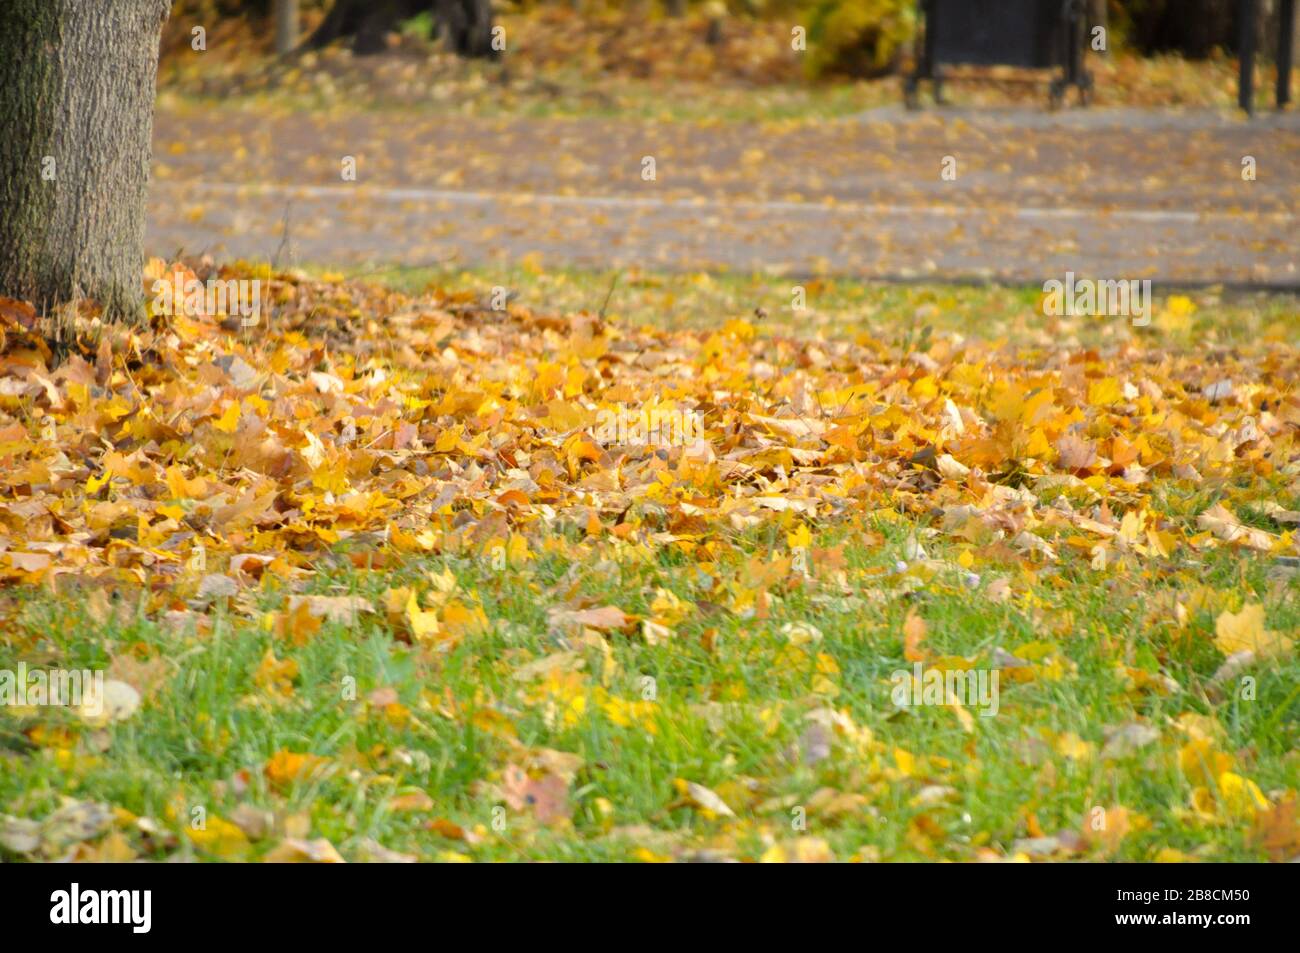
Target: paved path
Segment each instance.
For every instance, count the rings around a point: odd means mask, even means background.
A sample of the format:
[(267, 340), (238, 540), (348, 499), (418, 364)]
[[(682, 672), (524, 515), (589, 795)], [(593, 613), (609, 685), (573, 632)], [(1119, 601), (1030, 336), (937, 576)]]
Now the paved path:
[[(1147, 277), (1172, 284), (1216, 282), (1300, 287), (1300, 115), (1270, 115), (1249, 122), (1217, 113), (1115, 110), (923, 112), (883, 109), (851, 119), (817, 123), (665, 123), (607, 119), (451, 118), (380, 113), (340, 116), (189, 109), (158, 114), (149, 245), (154, 254), (195, 253), (342, 265), (492, 265), (535, 253), (550, 266), (771, 269), (800, 274), (822, 271), (860, 277), (994, 278), (1035, 283), (1070, 272), (1099, 277)], [(357, 181), (341, 178), (344, 156), (356, 158)], [(1242, 179), (1244, 156), (1255, 158), (1256, 180)], [(643, 178), (644, 157), (654, 157), (655, 178)], [(957, 177), (944, 180), (945, 156)]]

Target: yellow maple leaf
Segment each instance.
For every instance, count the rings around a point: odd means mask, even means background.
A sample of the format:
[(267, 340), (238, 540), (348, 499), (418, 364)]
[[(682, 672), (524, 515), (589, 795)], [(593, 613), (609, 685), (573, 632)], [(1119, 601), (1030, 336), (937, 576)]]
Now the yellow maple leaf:
[(811, 547), (812, 537), (809, 527), (805, 524), (801, 523), (794, 531), (787, 534), (787, 543), (791, 551), (802, 549), (805, 551)]
[(458, 638), (470, 632), (483, 631), (489, 627), (488, 619), (479, 605), (468, 605), (454, 598), (443, 607), (441, 623), (444, 634), (450, 638)]
[(1278, 633), (1264, 628), (1264, 607), (1260, 604), (1248, 604), (1235, 614), (1225, 610), (1216, 620), (1215, 644), (1226, 657), (1242, 651), (1250, 651), (1261, 657), (1284, 654), (1293, 648), (1292, 640)]
[(254, 683), (269, 695), (287, 698), (294, 694), (294, 682), (299, 672), (297, 663), (292, 659), (277, 660), (272, 649), (268, 648), (253, 676)]
[(1119, 402), (1123, 398), (1122, 388), (1117, 378), (1103, 378), (1090, 383), (1088, 393), (1088, 403), (1094, 406), (1108, 406)]
[(185, 477), (183, 471), (178, 466), (169, 466), (165, 472), (167, 486), (172, 499), (201, 499), (206, 496), (207, 488), (207, 480), (201, 476), (190, 479)]
[(328, 759), (307, 753), (299, 753), (282, 749), (274, 753), (267, 761), (264, 770), (267, 779), (277, 788), (288, 788), (295, 781), (309, 775), (319, 767), (328, 763)]
[(1226, 754), (1214, 750), (1210, 740), (1202, 737), (1194, 739), (1180, 749), (1178, 758), (1180, 768), (1186, 777), (1194, 784), (1207, 785), (1214, 779), (1226, 772), (1231, 766), (1231, 760)]
[(1218, 784), (1219, 802), (1228, 815), (1237, 819), (1253, 819), (1258, 811), (1269, 807), (1269, 803), (1256, 783), (1246, 778), (1231, 772), (1224, 772), (1219, 775)]
[(670, 627), (676, 625), (692, 611), (693, 607), (679, 598), (672, 592), (664, 588), (658, 588), (651, 604), (651, 613), (662, 625)]
[(1086, 761), (1091, 759), (1095, 751), (1095, 744), (1086, 741), (1073, 732), (1066, 732), (1059, 735), (1055, 742), (1055, 747), (1059, 755), (1071, 761)]
[(409, 596), (406, 606), (406, 616), (413, 636), (418, 640), (437, 637), (441, 630), (436, 611), (428, 611), (421, 609), (413, 591)]
[(234, 433), (238, 426), (242, 411), (239, 401), (232, 401), (226, 408), (221, 417), (213, 422), (213, 426), (218, 430), (227, 433)]
[(204, 820), (202, 827), (197, 829), (192, 825), (185, 827), (185, 833), (195, 845), (223, 860), (237, 860), (243, 857), (251, 847), (247, 837), (239, 827), (215, 815), (208, 815)]

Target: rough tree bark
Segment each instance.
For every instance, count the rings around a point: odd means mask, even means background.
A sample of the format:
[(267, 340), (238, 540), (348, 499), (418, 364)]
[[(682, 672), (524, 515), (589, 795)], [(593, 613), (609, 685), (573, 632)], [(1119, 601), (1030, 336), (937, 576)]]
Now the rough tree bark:
[(493, 14), (490, 0), (336, 0), (324, 19), (305, 45), (315, 50), (341, 38), (351, 37), (354, 52), (362, 55), (380, 52), (385, 48), (385, 35), (397, 29), (401, 22), (424, 12), (430, 12), (447, 39), (451, 49), (462, 56), (479, 57), (492, 57), (498, 52), (492, 49)]
[(43, 311), (78, 296), (95, 297), (113, 317), (134, 317), (142, 313), (143, 247), (159, 37), (171, 0), (7, 0), (0, 29), (0, 294), (29, 300)]

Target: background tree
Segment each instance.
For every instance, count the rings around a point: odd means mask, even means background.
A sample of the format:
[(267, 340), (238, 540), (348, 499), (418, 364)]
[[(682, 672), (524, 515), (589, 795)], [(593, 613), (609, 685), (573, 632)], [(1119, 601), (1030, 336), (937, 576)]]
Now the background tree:
[(4, 5), (0, 44), (0, 294), (25, 299), (44, 309), (82, 294), (99, 300), (111, 315), (135, 315), (141, 311), (143, 247), (159, 37), (171, 0), (9, 0)]
[(351, 38), (355, 52), (363, 55), (384, 50), (386, 34), (396, 31), (402, 22), (427, 13), (446, 37), (450, 48), (462, 56), (487, 57), (495, 55), (492, 45), (493, 14), (491, 0), (336, 0), (324, 19), (306, 43), (309, 48), (319, 48), (341, 38)]

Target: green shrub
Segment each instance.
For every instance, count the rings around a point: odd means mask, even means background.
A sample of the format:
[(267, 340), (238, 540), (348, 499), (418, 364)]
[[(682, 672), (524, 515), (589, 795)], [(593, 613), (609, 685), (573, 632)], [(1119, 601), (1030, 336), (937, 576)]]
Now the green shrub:
[(875, 76), (892, 71), (896, 66), (902, 49), (915, 33), (916, 23), (915, 3), (911, 0), (811, 0), (802, 5), (809, 29), (808, 66), (810, 74), (817, 77), (836, 75), (863, 77)]

